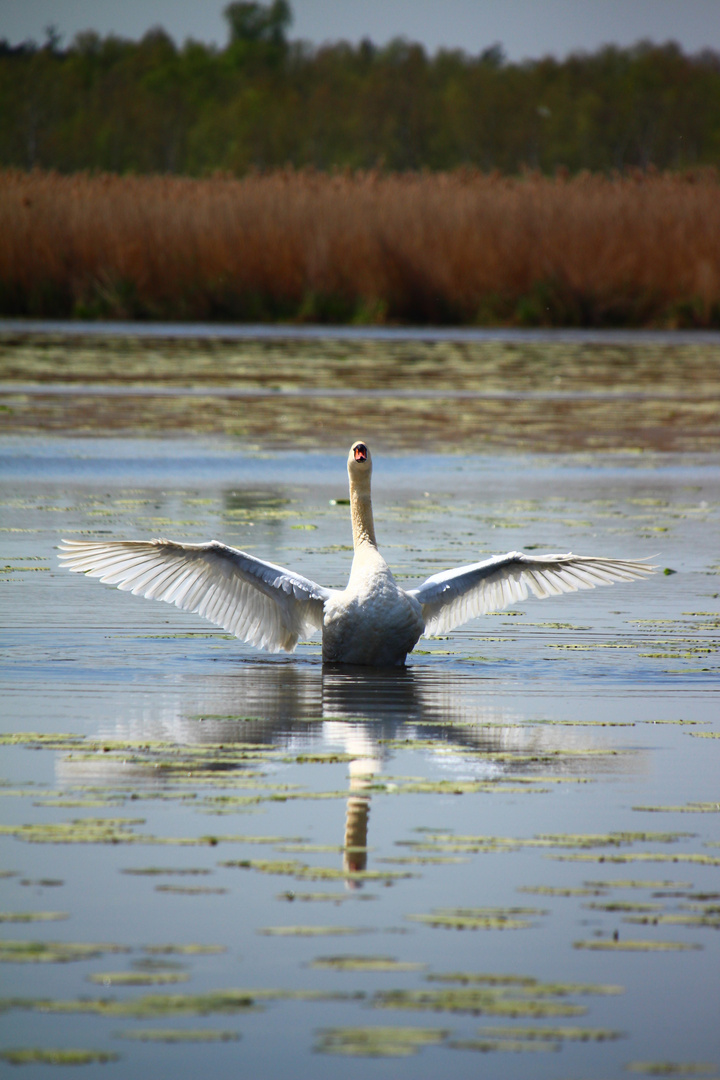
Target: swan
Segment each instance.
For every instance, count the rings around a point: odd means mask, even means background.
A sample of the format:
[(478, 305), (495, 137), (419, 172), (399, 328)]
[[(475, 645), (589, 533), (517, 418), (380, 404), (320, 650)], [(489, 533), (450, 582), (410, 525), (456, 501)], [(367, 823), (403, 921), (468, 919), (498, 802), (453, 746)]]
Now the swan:
[(402, 665), (420, 638), (445, 633), (475, 617), (526, 599), (530, 593), (541, 599), (553, 595), (646, 577), (656, 570), (646, 562), (564, 554), (533, 556), (516, 551), (434, 574), (416, 588), (401, 589), (377, 547), (371, 500), (372, 459), (366, 443), (356, 440), (347, 456), (354, 554), (348, 585), (344, 590), (326, 588), (304, 576), (214, 540), (194, 545), (159, 539), (140, 541), (61, 541), (59, 558), (66, 568), (148, 598), (162, 600), (202, 616), (256, 647), (272, 652), (293, 651), (299, 639), (321, 631), (323, 663), (384, 667)]

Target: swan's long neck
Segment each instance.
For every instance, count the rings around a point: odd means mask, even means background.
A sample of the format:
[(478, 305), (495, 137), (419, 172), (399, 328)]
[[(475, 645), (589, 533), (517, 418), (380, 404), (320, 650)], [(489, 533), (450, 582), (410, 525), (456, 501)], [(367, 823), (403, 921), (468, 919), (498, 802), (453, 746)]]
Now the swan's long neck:
[(354, 548), (357, 549), (362, 543), (368, 543), (377, 548), (372, 509), (370, 483), (370, 476), (369, 472), (360, 476), (350, 474), (350, 501)]

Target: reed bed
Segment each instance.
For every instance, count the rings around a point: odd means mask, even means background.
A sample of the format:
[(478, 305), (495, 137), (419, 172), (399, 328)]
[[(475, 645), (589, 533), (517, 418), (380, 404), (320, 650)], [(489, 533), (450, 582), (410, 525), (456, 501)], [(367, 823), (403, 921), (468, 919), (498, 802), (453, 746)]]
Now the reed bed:
[(720, 183), (713, 169), (691, 175), (655, 174), (503, 177), (465, 170), (442, 174), (324, 173), (286, 170), (240, 178), (217, 176), (201, 179), (8, 171), (0, 173), (0, 314), (45, 317), (123, 318), (209, 320), (604, 326), (720, 326)]

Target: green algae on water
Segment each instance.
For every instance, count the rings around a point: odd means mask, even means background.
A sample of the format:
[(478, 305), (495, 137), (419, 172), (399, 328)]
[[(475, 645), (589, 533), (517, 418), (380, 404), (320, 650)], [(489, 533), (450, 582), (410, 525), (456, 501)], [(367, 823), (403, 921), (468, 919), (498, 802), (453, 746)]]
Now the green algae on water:
[(110, 943), (78, 943), (13, 940), (0, 940), (0, 962), (31, 963), (61, 963), (92, 959), (105, 954), (126, 953), (130, 951), (129, 947)]
[(498, 1052), (540, 1052), (559, 1051), (560, 1043), (542, 1040), (478, 1039), (451, 1040), (447, 1045), (452, 1049), (457, 1049), (465, 1051), (475, 1051), (485, 1053)]
[(479, 1034), (484, 1037), (489, 1037), (495, 1039), (506, 1039), (537, 1040), (594, 1042), (613, 1041), (624, 1037), (624, 1033), (613, 1029), (576, 1027), (577, 1026), (545, 1027), (488, 1027), (479, 1028)]
[(456, 987), (439, 990), (429, 989), (380, 991), (375, 994), (371, 1002), (373, 1008), (418, 1011), (435, 1011), (493, 1015), (511, 1017), (562, 1017), (583, 1015), (588, 1011), (584, 1006), (568, 1002), (515, 996), (502, 989), (484, 987)]
[(718, 1072), (717, 1066), (711, 1063), (699, 1062), (686, 1062), (680, 1063), (668, 1061), (632, 1061), (625, 1066), (628, 1071), (653, 1076), (704, 1076)]
[(600, 887), (565, 887), (543, 886), (521, 886), (516, 890), (523, 893), (540, 895), (564, 897), (583, 896), (597, 896), (606, 895), (606, 890)]
[(720, 813), (720, 802), (690, 802), (683, 805), (640, 805), (631, 807), (634, 811), (651, 812), (694, 813)]
[(643, 925), (668, 925), (685, 926), (693, 928), (698, 927), (709, 927), (715, 929), (720, 929), (720, 915), (711, 914), (656, 914), (627, 916), (623, 920), (624, 922)]
[(354, 895), (349, 892), (296, 892), (289, 890), (282, 893), (277, 894), (276, 899), (291, 902), (331, 902), (337, 904), (350, 900), (371, 900), (376, 898), (369, 894)]
[(229, 890), (223, 887), (195, 886), (186, 886), (170, 884), (160, 884), (155, 886), (155, 891), (175, 895), (187, 895), (191, 896), (204, 895), (220, 895), (227, 894)]
[(701, 945), (692, 943), (649, 940), (593, 939), (591, 940), (573, 942), (573, 948), (597, 951), (659, 952), (684, 951), (692, 951), (702, 949)]
[(409, 920), (426, 923), (432, 926), (458, 930), (495, 929), (505, 930), (530, 928), (533, 924), (527, 916), (547, 915), (546, 909), (519, 907), (509, 907), (507, 908), (474, 908), (438, 909), (428, 914), (412, 914), (405, 916)]
[(28, 1049), (11, 1049), (0, 1052), (0, 1057), (9, 1063), (15, 1065), (40, 1064), (71, 1066), (99, 1063), (107, 1063), (119, 1060), (119, 1055), (113, 1052), (70, 1048), (46, 1049), (30, 1048)]
[(186, 944), (178, 944), (171, 943), (165, 944), (147, 945), (142, 948), (144, 952), (151, 955), (217, 955), (227, 952), (227, 947), (223, 945), (190, 943)]
[(178, 1043), (188, 1043), (195, 1042), (204, 1043), (238, 1041), (241, 1037), (240, 1033), (225, 1029), (197, 1028), (193, 1029), (150, 1028), (132, 1029), (118, 1032), (117, 1037), (131, 1040), (153, 1042)]
[(611, 879), (606, 881), (587, 881), (583, 884), (590, 888), (607, 889), (617, 888), (648, 889), (656, 890), (661, 889), (689, 889), (693, 886), (691, 882), (683, 882), (668, 880)]
[(383, 956), (359, 956), (344, 955), (340, 956), (318, 957), (309, 964), (314, 968), (342, 971), (369, 972), (405, 972), (421, 970), (427, 965), (422, 963), (399, 961), (391, 957)]
[(63, 921), (70, 917), (68, 912), (52, 911), (10, 912), (4, 911), (0, 913), (0, 923), (25, 923), (55, 921)]
[(438, 1045), (446, 1039), (449, 1033), (443, 1029), (388, 1027), (325, 1028), (319, 1031), (315, 1050), (321, 1053), (365, 1057), (405, 1057), (413, 1055), (426, 1046)]
[(230, 988), (195, 994), (166, 994), (156, 993), (118, 999), (114, 997), (67, 999), (23, 999), (19, 998), (0, 1000), (0, 1010), (19, 1009), (42, 1013), (62, 1015), (79, 1014), (113, 1017), (129, 1017), (139, 1019), (169, 1016), (203, 1016), (215, 1013), (226, 1014), (242, 1013), (261, 1009), (264, 1002), (288, 1000), (325, 1002), (363, 1000), (364, 994), (357, 992), (269, 989), (244, 989)]
[(464, 985), (483, 985), (491, 987), (502, 988), (517, 995), (529, 995), (537, 997), (561, 997), (577, 995), (618, 995), (624, 993), (624, 988), (616, 984), (542, 982), (534, 977), (493, 973), (452, 972), (448, 973), (436, 973), (425, 976), (428, 982), (457, 983)]
[(316, 926), (297, 925), (293, 926), (279, 926), (259, 928), (256, 932), (261, 935), (279, 937), (308, 937), (331, 936), (349, 936), (372, 932), (372, 928), (366, 927), (331, 926)]

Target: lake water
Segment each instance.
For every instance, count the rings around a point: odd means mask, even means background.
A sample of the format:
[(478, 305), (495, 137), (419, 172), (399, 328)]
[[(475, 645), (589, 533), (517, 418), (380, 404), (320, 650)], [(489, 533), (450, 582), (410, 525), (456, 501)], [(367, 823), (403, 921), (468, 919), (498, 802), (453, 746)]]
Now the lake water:
[[(329, 585), (344, 585), (351, 558), (344, 448), (280, 448), (272, 437), (250, 443), (219, 432), (95, 437), (41, 426), (0, 437), (2, 682), (2, 999), (0, 1042), (4, 1048), (79, 1049), (118, 1059), (84, 1065), (82, 1076), (194, 1077), (201, 1073), (307, 1077), (353, 1076), (595, 1078), (645, 1073), (720, 1076), (720, 783), (720, 714), (718, 709), (720, 472), (714, 452), (473, 452), (467, 441), (453, 455), (423, 448), (421, 415), (414, 438), (374, 450), (374, 503), (379, 545), (401, 581), (415, 583), (441, 569), (512, 549), (655, 558), (659, 571), (652, 579), (517, 606), (420, 645), (403, 672), (323, 671), (318, 642), (302, 643), (291, 657), (261, 654), (198, 618), (58, 569), (55, 546), (65, 537), (221, 539)], [(38, 1064), (25, 1066), (24, 1077), (47, 1074)]]

